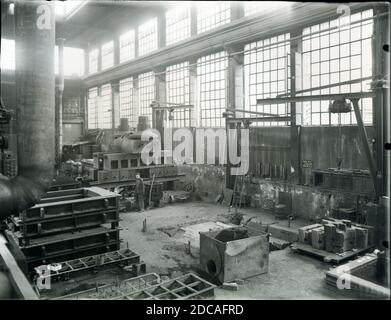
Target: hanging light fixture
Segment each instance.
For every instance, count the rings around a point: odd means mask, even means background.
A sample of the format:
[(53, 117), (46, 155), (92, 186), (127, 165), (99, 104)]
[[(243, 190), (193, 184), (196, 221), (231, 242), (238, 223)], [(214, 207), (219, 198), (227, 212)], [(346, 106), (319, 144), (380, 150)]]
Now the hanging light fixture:
[(332, 101), (329, 106), (329, 112), (332, 113), (346, 113), (351, 112), (351, 102), (346, 100), (347, 99), (337, 99), (333, 101)]

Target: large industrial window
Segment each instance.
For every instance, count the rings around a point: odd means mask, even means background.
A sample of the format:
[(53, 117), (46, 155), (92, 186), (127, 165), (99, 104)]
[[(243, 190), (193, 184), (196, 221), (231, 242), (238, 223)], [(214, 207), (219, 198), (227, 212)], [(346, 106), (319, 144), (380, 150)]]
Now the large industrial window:
[(64, 47), (64, 62), (63, 60), (64, 68), (64, 75), (67, 76), (82, 76), (84, 73), (84, 50), (79, 48), (68, 47)]
[[(189, 66), (189, 62), (184, 62), (179, 64), (167, 67), (166, 72), (166, 82), (167, 102), (171, 103), (180, 104), (190, 104), (190, 87)], [(173, 118), (170, 122), (174, 128), (186, 127), (190, 126), (190, 108), (185, 108), (181, 109), (174, 110), (172, 114)]]
[(152, 109), (151, 104), (155, 99), (155, 77), (154, 72), (147, 72), (139, 75), (138, 79), (139, 89), (139, 97), (140, 115), (148, 116), (150, 124), (152, 120)]
[(187, 3), (185, 6), (181, 6), (170, 10), (166, 12), (166, 45), (172, 44), (190, 37), (190, 7)]
[(102, 46), (102, 70), (106, 69), (113, 66), (114, 64), (114, 43), (115, 42), (111, 41), (103, 45)]
[(274, 11), (287, 9), (288, 7), (292, 5), (293, 4), (289, 2), (279, 1), (244, 1), (244, 10), (245, 16), (251, 15), (260, 12), (265, 13)]
[(120, 36), (119, 40), (120, 52), (120, 63), (130, 60), (134, 58), (135, 58), (135, 30), (131, 30), (127, 32)]
[(212, 1), (210, 2), (201, 2), (197, 3), (197, 33), (201, 33), (215, 28), (230, 22), (230, 1)]
[(97, 108), (98, 92), (98, 88), (94, 87), (96, 88), (90, 88), (88, 91), (87, 111), (88, 113), (88, 129), (94, 129), (98, 128)]
[[(275, 98), (277, 95), (289, 92), (290, 88), (290, 81), (289, 77), (290, 73), (290, 53), (289, 33), (277, 36), (248, 44), (245, 47), (244, 61), (245, 89), (245, 110), (255, 111), (263, 114), (250, 114), (251, 117), (276, 116), (287, 116), (290, 112), (288, 104), (278, 104), (257, 106), (256, 99)], [(260, 122), (256, 124), (263, 126), (267, 126), (286, 125), (286, 122)]]
[(15, 41), (11, 39), (9, 39), (1, 38), (1, 56), (0, 54), (1, 60), (1, 69), (4, 70), (4, 69), (15, 70)]
[[(320, 24), (314, 25), (303, 30), (302, 52), (302, 89), (309, 89), (319, 87), (332, 86), (321, 90), (315, 90), (305, 94), (314, 95), (368, 91), (370, 80), (360, 80), (372, 76), (372, 50), (371, 45), (373, 30), (373, 23), (372, 19), (360, 22), (361, 19), (371, 18), (373, 14), (371, 9)], [(302, 125), (343, 125), (356, 124), (354, 112), (334, 114), (328, 112), (330, 101), (314, 101), (297, 104), (299, 116)], [(364, 123), (372, 124), (372, 98), (360, 99), (360, 105)], [(336, 85), (339, 83), (358, 79), (358, 82), (344, 85)]]
[(98, 71), (98, 61), (99, 51), (98, 49), (94, 49), (89, 51), (89, 63), (88, 70), (90, 74), (94, 73)]
[(140, 56), (144, 55), (153, 51), (157, 49), (158, 48), (157, 27), (157, 18), (155, 18), (139, 26), (138, 32), (138, 36), (139, 44), (138, 42), (139, 56)]
[(137, 125), (137, 113), (135, 109), (134, 101), (133, 96), (134, 92), (133, 91), (133, 78), (127, 78), (119, 81), (119, 96), (120, 102), (119, 113), (119, 117), (128, 119), (129, 126), (135, 128)]
[(202, 57), (197, 60), (197, 76), (199, 87), (199, 95), (200, 117), (202, 127), (220, 127), (224, 125), (224, 120), (222, 115), (226, 107), (226, 85), (225, 80), (227, 64), (227, 58), (226, 53), (223, 51), (221, 52)]
[(98, 128), (103, 129), (110, 129), (112, 126), (112, 89), (110, 84), (107, 84), (100, 87), (100, 96), (98, 100)]

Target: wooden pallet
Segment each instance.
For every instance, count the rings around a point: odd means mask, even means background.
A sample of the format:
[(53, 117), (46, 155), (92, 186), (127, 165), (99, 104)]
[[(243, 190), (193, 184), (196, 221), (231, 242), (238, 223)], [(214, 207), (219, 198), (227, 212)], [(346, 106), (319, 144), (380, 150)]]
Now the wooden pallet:
[(370, 246), (365, 248), (358, 249), (354, 251), (352, 250), (339, 254), (328, 252), (324, 250), (316, 249), (309, 245), (300, 243), (295, 243), (290, 246), (292, 251), (306, 254), (317, 258), (322, 260), (327, 263), (339, 264), (342, 262), (356, 257), (357, 255), (362, 254), (374, 248), (374, 246)]

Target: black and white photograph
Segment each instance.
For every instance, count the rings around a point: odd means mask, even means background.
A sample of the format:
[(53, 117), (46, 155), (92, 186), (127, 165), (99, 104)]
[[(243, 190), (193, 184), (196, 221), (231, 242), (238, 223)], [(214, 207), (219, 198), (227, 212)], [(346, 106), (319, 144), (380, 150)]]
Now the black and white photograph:
[(262, 300), (390, 300), (390, 3), (382, 2), (205, 1), (163, 1), (91, 0), (79, 1), (1, 0), (0, 183), (0, 303), (19, 305), (22, 300), (39, 301), (40, 307), (54, 303), (82, 304), (91, 301), (123, 300), (126, 308), (136, 307), (146, 319), (180, 319), (193, 316), (232, 316), (249, 320), (249, 301)]

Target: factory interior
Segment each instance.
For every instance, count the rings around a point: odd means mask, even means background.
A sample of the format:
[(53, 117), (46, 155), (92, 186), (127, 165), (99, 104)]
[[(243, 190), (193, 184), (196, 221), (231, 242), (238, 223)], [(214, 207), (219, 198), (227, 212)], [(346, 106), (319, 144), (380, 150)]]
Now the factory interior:
[(54, 1), (1, 0), (0, 209), (0, 300), (363, 300), (386, 300), (390, 298), (390, 102), (389, 71), (390, 7), (388, 2), (327, 3), (315, 2), (225, 1)]

